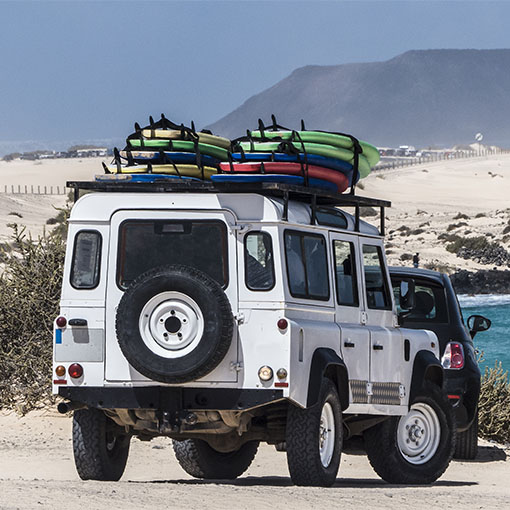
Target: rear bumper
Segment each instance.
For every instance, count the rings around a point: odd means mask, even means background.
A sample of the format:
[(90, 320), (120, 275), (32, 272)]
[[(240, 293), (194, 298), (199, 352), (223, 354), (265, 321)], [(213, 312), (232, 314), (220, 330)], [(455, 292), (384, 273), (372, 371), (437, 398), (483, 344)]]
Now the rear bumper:
[(469, 378), (461, 371), (453, 373), (453, 371), (446, 374), (445, 383), (445, 387), (449, 400), (455, 411), (458, 431), (461, 432), (469, 428), (475, 417), (477, 409), (480, 390), (480, 378), (478, 374), (472, 374)]
[(273, 402), (283, 398), (283, 390), (212, 388), (201, 388), (150, 386), (144, 387), (62, 387), (58, 388), (58, 394), (62, 397), (74, 402), (80, 403), (90, 407), (102, 409), (143, 409), (167, 411), (196, 410), (244, 410)]

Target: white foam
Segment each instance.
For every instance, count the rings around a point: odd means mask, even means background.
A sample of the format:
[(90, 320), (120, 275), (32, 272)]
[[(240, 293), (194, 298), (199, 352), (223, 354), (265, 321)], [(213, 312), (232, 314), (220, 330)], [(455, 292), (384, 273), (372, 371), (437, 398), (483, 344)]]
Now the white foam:
[(473, 295), (463, 294), (459, 294), (458, 297), (461, 307), (468, 307), (491, 306), (495, 306), (510, 305), (510, 294), (479, 294)]

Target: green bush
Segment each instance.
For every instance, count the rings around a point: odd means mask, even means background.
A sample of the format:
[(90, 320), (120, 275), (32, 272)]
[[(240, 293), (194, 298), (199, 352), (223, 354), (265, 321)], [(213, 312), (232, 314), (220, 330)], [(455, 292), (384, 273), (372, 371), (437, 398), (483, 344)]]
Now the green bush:
[(503, 371), (501, 363), (496, 363), (495, 367), (490, 369), (486, 368), (482, 380), (479, 404), (479, 435), (484, 438), (494, 440), (501, 443), (510, 443), (510, 384), (508, 378), (508, 372)]
[(490, 243), (485, 236), (478, 236), (469, 238), (465, 237), (458, 237), (451, 243), (446, 246), (446, 250), (452, 253), (457, 253), (461, 248), (465, 248), (471, 250), (484, 250), (490, 247)]
[(13, 224), (12, 249), (3, 251), (4, 270), (0, 278), (0, 408), (15, 408), (22, 413), (27, 412), (50, 394), (50, 382), (52, 358), (52, 334), (53, 322), (58, 312), (65, 247), (63, 229), (58, 227), (35, 240), (25, 234), (25, 229)]

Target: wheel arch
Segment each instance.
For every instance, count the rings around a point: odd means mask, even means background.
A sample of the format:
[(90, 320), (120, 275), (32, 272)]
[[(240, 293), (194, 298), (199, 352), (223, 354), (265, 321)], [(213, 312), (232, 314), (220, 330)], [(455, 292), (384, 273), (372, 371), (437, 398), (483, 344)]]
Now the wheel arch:
[(348, 371), (344, 362), (333, 349), (327, 348), (317, 348), (313, 355), (310, 369), (307, 400), (307, 408), (316, 404), (318, 400), (323, 376), (329, 378), (335, 385), (339, 395), (342, 411), (346, 409), (349, 405), (349, 396)]
[(439, 361), (431, 351), (421, 350), (416, 354), (413, 365), (413, 369), (410, 392), (409, 402), (409, 406), (412, 404), (416, 396), (423, 387), (426, 382), (430, 382), (441, 388), (443, 387), (444, 379), (444, 371)]

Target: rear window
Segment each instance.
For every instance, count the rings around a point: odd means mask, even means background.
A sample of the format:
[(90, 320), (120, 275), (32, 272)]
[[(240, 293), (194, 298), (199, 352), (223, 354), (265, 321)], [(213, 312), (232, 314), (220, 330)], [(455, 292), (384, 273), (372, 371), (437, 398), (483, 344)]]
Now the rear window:
[(228, 284), (227, 233), (225, 224), (220, 221), (194, 221), (190, 220), (178, 221), (152, 220), (128, 220), (120, 225), (118, 253), (117, 282), (121, 289), (126, 289), (140, 274), (157, 267), (176, 264), (181, 264), (189, 266), (204, 272), (225, 288)]
[(96, 231), (81, 231), (76, 234), (75, 238), (70, 280), (72, 287), (79, 289), (92, 289), (98, 286), (100, 275), (100, 263), (102, 239), (100, 233)]

